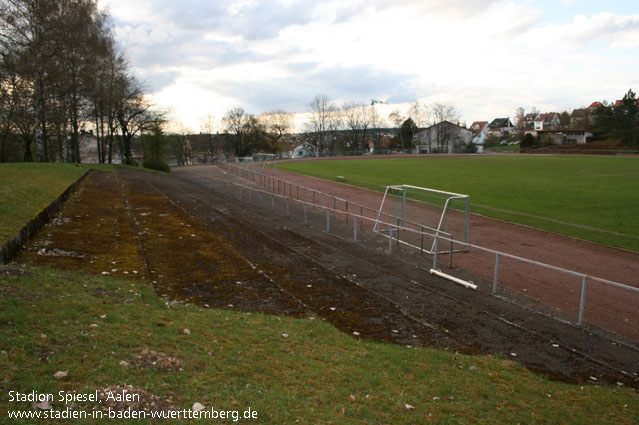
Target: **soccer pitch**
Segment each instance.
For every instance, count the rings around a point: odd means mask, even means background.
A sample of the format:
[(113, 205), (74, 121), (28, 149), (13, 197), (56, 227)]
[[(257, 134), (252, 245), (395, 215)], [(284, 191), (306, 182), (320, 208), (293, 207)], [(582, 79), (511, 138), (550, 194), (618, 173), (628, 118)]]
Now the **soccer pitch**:
[(495, 218), (635, 251), (639, 251), (639, 158), (629, 157), (547, 156), (472, 156), (386, 159), (280, 162), (277, 168), (331, 180), (344, 175), (346, 183), (381, 191), (388, 185), (408, 184), (470, 195), (472, 212)]

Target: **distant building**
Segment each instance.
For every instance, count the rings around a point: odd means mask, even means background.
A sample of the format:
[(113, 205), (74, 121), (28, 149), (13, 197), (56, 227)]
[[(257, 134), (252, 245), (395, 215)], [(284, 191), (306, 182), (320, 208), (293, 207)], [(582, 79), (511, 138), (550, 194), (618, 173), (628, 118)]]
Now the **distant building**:
[(552, 112), (550, 113), (539, 114), (534, 121), (534, 130), (539, 131), (551, 131), (558, 130), (560, 126), (560, 117), (558, 113)]
[(488, 121), (477, 121), (473, 122), (469, 129), (473, 134), (472, 142), (477, 148), (477, 153), (483, 153), (484, 143), (487, 136), (488, 125)]
[(314, 146), (308, 142), (303, 142), (294, 146), (291, 156), (293, 158), (302, 158), (315, 157), (316, 151)]
[(488, 126), (488, 133), (496, 135), (503, 136), (509, 134), (513, 130), (514, 126), (509, 118), (495, 118)]
[(450, 153), (463, 152), (473, 139), (473, 132), (470, 130), (447, 121), (443, 121), (416, 133), (414, 137), (416, 153)]

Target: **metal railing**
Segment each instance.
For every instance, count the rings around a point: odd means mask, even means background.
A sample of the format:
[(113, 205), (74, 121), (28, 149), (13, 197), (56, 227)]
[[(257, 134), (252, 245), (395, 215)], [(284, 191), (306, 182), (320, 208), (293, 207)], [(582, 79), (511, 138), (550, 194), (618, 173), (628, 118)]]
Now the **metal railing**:
[[(531, 267), (530, 274), (534, 276), (536, 270), (557, 273), (562, 276), (579, 279), (580, 285), (578, 305), (558, 307), (565, 310), (574, 309), (577, 313), (576, 320), (566, 319), (579, 325), (590, 324), (617, 334), (635, 343), (639, 342), (639, 287), (629, 285), (529, 259), (519, 256), (454, 239), (453, 235), (424, 226), (419, 230), (402, 225), (401, 219), (390, 214), (383, 213), (378, 217), (379, 210), (269, 176), (248, 171), (226, 164), (227, 170), (256, 184), (258, 188), (197, 173), (189, 174), (208, 180), (219, 191), (236, 197), (242, 201), (254, 204), (259, 199), (263, 205), (266, 198), (272, 212), (277, 211), (276, 202), (290, 219), (293, 215), (293, 204), (305, 224), (309, 224), (311, 211), (326, 217), (320, 228), (329, 233), (334, 232), (338, 217), (342, 219), (342, 235), (344, 231), (343, 225), (352, 223), (352, 240), (359, 243), (365, 230), (388, 239), (388, 254), (393, 254), (393, 245), (428, 253), (424, 246), (424, 239), (433, 241), (431, 272), (435, 271), (443, 275), (437, 268), (442, 254), (448, 255), (450, 273), (469, 273), (473, 275), (482, 275), (472, 270), (465, 270), (464, 256), (481, 254), (485, 265), (492, 269), (491, 277), (481, 276), (487, 283), (482, 288), (493, 295), (510, 298), (509, 292), (501, 289), (505, 284), (509, 291), (518, 289), (502, 280), (503, 260), (516, 262), (516, 269)], [(588, 286), (598, 283), (609, 289), (613, 288), (623, 291), (620, 304), (609, 306), (599, 298), (607, 296), (599, 294), (598, 299), (588, 300)], [(629, 313), (621, 331), (614, 318), (602, 324), (595, 320), (587, 320), (587, 311), (590, 304), (595, 309), (606, 309), (610, 316), (620, 315), (622, 311)], [(458, 251), (453, 246), (463, 246), (467, 253), (460, 256), (461, 268), (453, 269), (453, 254)], [(526, 279), (525, 272), (519, 272), (519, 279)], [(376, 223), (383, 232), (375, 232)], [(525, 297), (536, 297), (521, 291)], [(449, 274), (454, 280), (464, 280)], [(314, 222), (317, 227), (319, 222), (315, 216)], [(446, 250), (439, 249), (443, 245), (447, 246)], [(557, 282), (564, 278), (556, 277)], [(414, 242), (421, 240), (421, 244)]]

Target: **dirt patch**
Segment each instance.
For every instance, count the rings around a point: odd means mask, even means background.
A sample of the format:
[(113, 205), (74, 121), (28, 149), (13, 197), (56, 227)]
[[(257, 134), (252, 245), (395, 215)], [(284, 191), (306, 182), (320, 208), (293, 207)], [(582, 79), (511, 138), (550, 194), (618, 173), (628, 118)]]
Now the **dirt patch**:
[(123, 364), (123, 366), (143, 369), (152, 368), (164, 371), (183, 370), (183, 364), (182, 360), (174, 356), (170, 356), (165, 353), (147, 349), (142, 349), (139, 354), (130, 360), (127, 364)]
[(98, 391), (98, 397), (101, 403), (96, 407), (105, 412), (112, 411), (123, 412), (128, 410), (142, 412), (143, 411), (149, 414), (153, 411), (164, 411), (175, 410), (176, 408), (172, 397), (160, 397), (141, 387), (129, 385), (119, 386), (121, 385), (112, 385)]
[(88, 271), (100, 274), (121, 276), (143, 280), (147, 279), (144, 262), (139, 247), (139, 241), (119, 188), (117, 174), (111, 173), (92, 172), (81, 184), (75, 194), (66, 202), (52, 221), (42, 228), (29, 243), (25, 251), (18, 257), (20, 262), (64, 269)]

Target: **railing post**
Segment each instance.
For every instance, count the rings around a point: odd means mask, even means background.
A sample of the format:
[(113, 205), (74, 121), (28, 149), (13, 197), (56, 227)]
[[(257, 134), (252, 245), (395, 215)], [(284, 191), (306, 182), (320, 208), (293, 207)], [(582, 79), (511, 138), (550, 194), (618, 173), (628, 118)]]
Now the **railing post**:
[(289, 198), (286, 198), (286, 202), (287, 214), (287, 218), (290, 218), (290, 213), (289, 202)]
[(579, 314), (578, 324), (581, 325), (583, 324), (583, 320), (585, 305), (586, 296), (587, 284), (587, 276), (583, 275), (582, 285), (581, 296)]
[(420, 255), (423, 255), (424, 245), (424, 226), (421, 226), (421, 240), (420, 251)]
[(356, 216), (354, 216), (354, 241), (357, 242), (357, 223), (358, 217)]
[[(360, 217), (363, 217), (363, 206), (360, 206)], [(360, 230), (363, 230), (363, 224), (364, 220), (362, 219), (360, 222)]]
[(438, 243), (438, 236), (439, 235), (435, 234), (434, 244), (433, 261), (433, 269), (436, 269), (437, 261)]
[(496, 295), (497, 291), (498, 283), (499, 267), (500, 257), (499, 253), (496, 253), (493, 284), (492, 291), (492, 295)]
[(468, 248), (469, 238), (469, 197), (466, 198), (465, 213), (465, 235), (466, 251), (468, 251), (469, 247)]
[(345, 217), (346, 222), (348, 225), (348, 201), (346, 201), (345, 206), (345, 212), (346, 210)]
[(307, 224), (307, 204), (305, 201), (303, 205), (304, 207), (304, 223)]
[(453, 250), (454, 248), (452, 236), (451, 235), (450, 244), (450, 258), (449, 269), (452, 269), (453, 267)]
[(330, 211), (327, 207), (326, 209), (326, 213), (327, 223), (326, 229), (327, 227), (327, 233), (330, 233)]
[(392, 226), (389, 226), (389, 254), (392, 254), (392, 246), (393, 234), (393, 230)]

